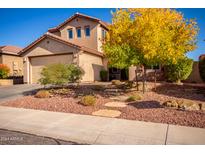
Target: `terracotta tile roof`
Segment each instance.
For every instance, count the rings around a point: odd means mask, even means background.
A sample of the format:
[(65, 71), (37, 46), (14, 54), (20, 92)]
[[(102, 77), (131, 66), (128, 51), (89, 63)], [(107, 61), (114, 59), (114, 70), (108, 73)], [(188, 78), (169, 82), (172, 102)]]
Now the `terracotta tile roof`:
[(205, 58), (205, 54), (203, 54), (199, 56), (199, 60), (202, 60), (200, 59)]
[(59, 29), (72, 20), (77, 17), (81, 17), (86, 18), (90, 20), (98, 22), (102, 26), (107, 29), (108, 29), (108, 26), (109, 24), (100, 20), (100, 19), (86, 15), (79, 13), (77, 13), (75, 14), (66, 20), (62, 23), (56, 27), (52, 28), (51, 27), (48, 31), (52, 33), (52, 32), (56, 32), (60, 30)]
[(22, 49), (22, 48), (15, 46), (7, 45), (9, 46), (0, 46), (0, 53), (12, 54), (13, 55), (18, 55), (18, 54)]
[(25, 52), (29, 50), (28, 49), (32, 48), (32, 47), (42, 40), (47, 37), (48, 38), (50, 38), (65, 44), (79, 49), (80, 50), (82, 50), (91, 54), (97, 55), (102, 57), (104, 56), (103, 53), (100, 52), (96, 50), (83, 46), (80, 46), (82, 45), (72, 43), (56, 35), (52, 34), (48, 32), (42, 36), (23, 49), (20, 53), (21, 55), (25, 53), (27, 53)]

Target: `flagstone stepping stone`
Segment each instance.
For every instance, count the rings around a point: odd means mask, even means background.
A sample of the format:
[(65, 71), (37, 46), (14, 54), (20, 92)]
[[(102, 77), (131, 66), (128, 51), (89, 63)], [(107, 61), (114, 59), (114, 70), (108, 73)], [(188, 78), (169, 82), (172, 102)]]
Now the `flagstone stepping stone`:
[(115, 97), (110, 97), (110, 99), (118, 101), (125, 101), (130, 97), (128, 96), (117, 96)]
[(127, 105), (127, 103), (121, 102), (109, 102), (105, 104), (105, 106), (110, 107), (126, 107)]
[(115, 110), (101, 109), (103, 110), (99, 110), (92, 113), (92, 115), (100, 116), (107, 117), (112, 117), (112, 118), (120, 116), (121, 112), (116, 110)]

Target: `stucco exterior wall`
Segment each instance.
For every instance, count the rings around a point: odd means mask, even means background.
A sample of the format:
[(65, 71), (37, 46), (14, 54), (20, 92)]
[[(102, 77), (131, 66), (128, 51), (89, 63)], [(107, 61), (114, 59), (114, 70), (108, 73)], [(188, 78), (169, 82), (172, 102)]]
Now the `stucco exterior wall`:
[(23, 61), (22, 57), (15, 56), (11, 55), (1, 55), (1, 63), (5, 64), (6, 65), (10, 68), (10, 74), (8, 74), (12, 76), (15, 75), (22, 76), (23, 74)]
[(203, 83), (203, 81), (200, 76), (199, 69), (199, 65), (198, 67), (199, 64), (200, 63), (195, 61), (193, 64), (192, 72), (191, 73), (189, 77), (187, 77), (189, 78), (184, 81), (192, 83), (194, 82), (195, 83)]
[(103, 41), (102, 30), (106, 30), (105, 31), (107, 30), (102, 27), (103, 26), (98, 25), (97, 30), (97, 36), (98, 42), (97, 40), (98, 46), (98, 51), (102, 52), (103, 54), (102, 45)]
[(62, 43), (60, 43), (57, 41), (53, 40), (49, 38), (46, 38), (30, 49), (24, 54), (23, 53), (23, 57), (37, 56), (46, 55), (56, 54), (67, 53), (77, 52), (77, 49), (76, 48), (70, 47)]
[[(66, 39), (72, 43), (79, 44), (83, 46), (84, 46), (98, 50), (98, 43), (97, 28), (99, 24), (96, 22), (83, 18), (77, 17), (68, 23), (60, 29), (61, 37), (65, 39)], [(90, 36), (88, 37), (85, 36), (85, 27), (88, 26), (90, 27)], [(73, 31), (73, 39), (69, 39), (68, 36), (68, 29), (72, 29)], [(76, 28), (78, 28), (81, 27), (81, 38), (77, 38), (77, 35)]]
[(90, 54), (88, 54), (84, 52), (79, 55), (79, 66), (83, 69), (85, 73), (82, 79), (82, 81), (98, 81), (102, 80), (100, 78), (100, 71), (104, 68), (103, 64), (103, 60), (102, 57), (95, 56)]

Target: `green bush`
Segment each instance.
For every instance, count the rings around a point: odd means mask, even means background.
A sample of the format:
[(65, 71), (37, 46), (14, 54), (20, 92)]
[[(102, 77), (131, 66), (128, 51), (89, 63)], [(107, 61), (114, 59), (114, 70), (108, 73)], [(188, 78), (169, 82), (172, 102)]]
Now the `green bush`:
[(36, 99), (37, 98), (49, 98), (50, 96), (50, 95), (49, 91), (45, 90), (41, 90), (39, 91), (35, 94)]
[(60, 64), (52, 64), (47, 66), (42, 69), (41, 76), (42, 76), (39, 81), (42, 85), (48, 85), (46, 84), (57, 85), (63, 85), (70, 82), (76, 82), (80, 79), (82, 78), (83, 72), (81, 68), (72, 64), (62, 64), (58, 63)]
[(96, 101), (96, 98), (95, 97), (91, 95), (86, 95), (88, 96), (83, 96), (80, 102), (82, 104), (86, 106), (91, 106), (95, 105)]
[(129, 102), (140, 100), (142, 99), (140, 95), (136, 94), (133, 95), (128, 97), (126, 101)]
[(192, 72), (193, 60), (186, 58), (182, 58), (184, 59), (180, 59), (176, 64), (172, 64), (165, 66), (165, 77), (166, 77), (168, 81), (177, 82), (181, 82), (181, 80), (183, 80), (187, 79), (191, 72)]
[(7, 78), (10, 72), (10, 70), (8, 66), (4, 64), (0, 64), (0, 79), (2, 79)]
[(200, 60), (199, 63), (199, 69), (200, 75), (203, 81), (205, 82), (205, 58), (204, 58)]
[(108, 71), (106, 70), (102, 70), (101, 69), (100, 74), (101, 81), (107, 81), (108, 77)]

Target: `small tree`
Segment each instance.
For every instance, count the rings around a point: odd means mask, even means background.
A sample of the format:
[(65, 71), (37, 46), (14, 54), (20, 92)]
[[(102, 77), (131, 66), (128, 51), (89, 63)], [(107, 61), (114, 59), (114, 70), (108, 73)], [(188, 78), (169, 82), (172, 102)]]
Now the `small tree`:
[(8, 66), (4, 64), (0, 64), (0, 79), (2, 79), (7, 78), (10, 72), (10, 70)]
[(41, 75), (42, 76), (39, 81), (42, 85), (52, 84), (53, 85), (61, 85), (61, 86), (69, 82), (75, 82), (80, 79), (83, 73), (83, 72), (79, 67), (72, 64), (62, 64), (58, 63), (60, 64), (52, 64), (47, 66), (42, 70)]
[(166, 78), (170, 81), (180, 83), (182, 79), (183, 80), (187, 79), (191, 72), (192, 72), (193, 60), (186, 58), (182, 58), (184, 59), (177, 60), (179, 61), (175, 64), (166, 65), (165, 68), (165, 72)]
[(68, 81), (72, 83), (78, 82), (81, 78), (84, 73), (83, 69), (78, 66), (71, 64), (73, 65), (69, 65), (67, 69), (68, 69)]

